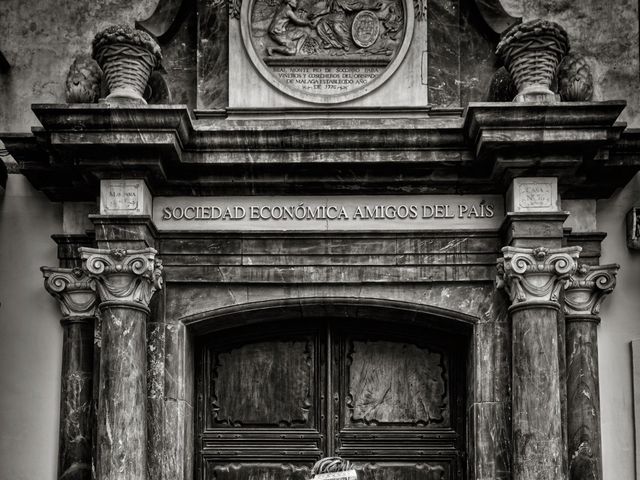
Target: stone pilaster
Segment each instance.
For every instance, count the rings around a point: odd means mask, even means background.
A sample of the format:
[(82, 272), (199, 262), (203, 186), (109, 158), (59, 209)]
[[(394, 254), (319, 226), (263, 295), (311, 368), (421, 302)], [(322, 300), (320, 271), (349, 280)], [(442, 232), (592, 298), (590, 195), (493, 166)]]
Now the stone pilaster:
[(615, 264), (598, 266), (591, 266), (582, 264), (570, 278), (565, 290), (564, 309), (566, 324), (567, 368), (568, 425), (568, 450), (570, 465), (570, 479), (602, 480), (600, 413), (597, 337), (597, 326), (600, 322), (599, 309), (605, 297), (613, 291), (619, 266)]
[(94, 280), (99, 295), (102, 321), (100, 373), (98, 412), (97, 480), (146, 480), (146, 324), (149, 313), (149, 302), (155, 291), (162, 287), (161, 264), (155, 257), (157, 252), (151, 248), (136, 250), (79, 248), (84, 268)]
[(512, 428), (514, 454), (513, 463), (513, 480), (560, 480), (564, 478), (563, 457), (564, 448), (561, 409), (560, 362), (558, 344), (558, 316), (560, 305), (558, 301), (563, 287), (575, 270), (580, 247), (550, 248), (533, 248), (503, 247), (503, 257), (498, 264), (498, 286), (506, 290), (511, 301), (510, 312), (512, 325)]
[(97, 304), (95, 282), (80, 269), (42, 267), (46, 290), (58, 300), (63, 316), (61, 323), (63, 327), (63, 352), (61, 382), (60, 424), (58, 466), (58, 478), (67, 480), (90, 480), (92, 476), (93, 385), (93, 341)]

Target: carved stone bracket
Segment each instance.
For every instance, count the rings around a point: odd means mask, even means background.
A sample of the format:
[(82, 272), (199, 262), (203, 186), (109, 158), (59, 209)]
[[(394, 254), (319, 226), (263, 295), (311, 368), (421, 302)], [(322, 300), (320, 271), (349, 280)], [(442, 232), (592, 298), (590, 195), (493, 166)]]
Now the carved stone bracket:
[(581, 264), (575, 273), (570, 277), (565, 290), (565, 296), (564, 311), (566, 315), (595, 316), (599, 314), (600, 307), (606, 296), (614, 290), (616, 282), (616, 275), (619, 268), (618, 264), (612, 264), (596, 266), (592, 266)]
[(40, 267), (45, 279), (44, 285), (47, 291), (58, 300), (64, 318), (81, 317), (92, 317), (96, 316), (97, 302), (96, 288), (95, 281), (82, 270), (78, 268), (70, 268)]
[(498, 288), (504, 288), (508, 294), (513, 305), (525, 302), (557, 302), (562, 288), (567, 282), (570, 276), (576, 272), (577, 262), (581, 247), (569, 247), (554, 249), (541, 247), (532, 249), (531, 248), (503, 247), (503, 258), (498, 260), (498, 275), (496, 283)]
[(95, 281), (100, 300), (104, 302), (121, 302), (138, 304), (148, 308), (150, 300), (154, 293), (162, 287), (162, 265), (160, 260), (156, 258), (157, 251), (152, 248), (137, 250), (131, 250), (117, 249), (111, 250), (80, 247), (79, 251), (83, 263), (83, 267)]

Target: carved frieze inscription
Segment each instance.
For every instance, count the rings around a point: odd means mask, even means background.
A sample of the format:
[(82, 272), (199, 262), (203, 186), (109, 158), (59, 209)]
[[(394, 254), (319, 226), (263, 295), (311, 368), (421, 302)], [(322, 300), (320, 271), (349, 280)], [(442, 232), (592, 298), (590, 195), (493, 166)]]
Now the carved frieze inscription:
[(432, 424), (446, 425), (448, 420), (447, 370), (445, 356), (414, 345), (381, 341), (367, 342), (354, 341), (349, 356), (351, 362), (348, 373), (349, 393), (347, 400), (349, 423), (356, 425), (404, 424), (425, 426)]
[(284, 341), (280, 342), (263, 342), (248, 344), (236, 349), (215, 354), (213, 360), (213, 393), (213, 422), (215, 426), (227, 425), (232, 426), (278, 426), (291, 427), (297, 425), (310, 426), (310, 417), (312, 408), (314, 381), (313, 343), (309, 341)]
[(220, 230), (261, 231), (266, 230), (287, 231), (303, 230), (312, 231), (385, 230), (436, 230), (441, 229), (498, 230), (504, 215), (504, 203), (501, 197), (493, 195), (480, 196), (460, 195), (397, 195), (353, 196), (312, 196), (298, 197), (276, 196), (196, 197), (155, 197), (153, 208), (153, 220), (159, 230)]
[(405, 0), (250, 0), (243, 2), (240, 21), (244, 44), (253, 63), (266, 80), (280, 90), (296, 98), (316, 103), (339, 103), (359, 97), (379, 86), (398, 68), (408, 49), (413, 30), (413, 3)]

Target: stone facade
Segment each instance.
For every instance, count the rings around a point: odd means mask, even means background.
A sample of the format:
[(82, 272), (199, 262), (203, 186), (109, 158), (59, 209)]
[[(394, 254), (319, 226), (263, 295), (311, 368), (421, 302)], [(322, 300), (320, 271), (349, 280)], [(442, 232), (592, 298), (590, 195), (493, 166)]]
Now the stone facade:
[[(189, 479), (308, 479), (321, 458), (338, 456), (363, 479), (607, 479), (632, 471), (633, 451), (626, 451), (620, 467), (611, 466), (610, 405), (599, 366), (612, 360), (597, 344), (617, 321), (604, 298), (624, 286), (613, 248), (604, 239), (625, 228), (626, 203), (616, 203), (640, 169), (640, 135), (620, 120), (636, 121), (638, 49), (625, 49), (622, 40), (638, 45), (637, 5), (615, 4), (603, 18), (625, 9), (623, 29), (596, 22), (602, 7), (594, 4), (470, 0), (422, 2), (348, 0), (207, 2), (169, 0), (153, 8), (141, 2), (123, 12), (117, 3), (108, 7), (111, 22), (90, 25), (92, 34), (103, 31), (92, 52), (100, 68), (83, 56), (70, 71), (66, 89), (88, 90), (107, 100), (61, 104), (63, 80), (51, 74), (48, 85), (60, 95), (29, 95), (29, 104), (16, 103), (29, 83), (13, 84), (28, 66), (15, 60), (16, 45), (39, 27), (12, 34), (1, 48), (11, 68), (0, 73), (12, 118), (0, 116), (0, 138), (12, 158), (9, 177), (24, 178), (47, 198), (39, 208), (62, 202), (62, 218), (53, 238), (58, 257), (42, 268), (46, 288), (62, 312), (60, 419), (57, 478), (112, 480), (158, 478)], [(66, 40), (60, 54), (71, 66), (79, 44), (91, 54), (90, 35)], [(600, 212), (614, 212), (620, 223), (602, 230)], [(155, 72), (142, 72), (136, 61), (153, 56)], [(630, 215), (629, 247), (635, 248), (635, 209)], [(24, 7), (9, 7), (9, 19), (25, 18)], [(57, 6), (55, 19), (77, 11), (71, 4), (67, 12)], [(72, 22), (87, 25), (92, 9)], [(501, 96), (515, 97), (513, 102), (488, 101)], [(132, 95), (130, 84), (147, 87)], [(130, 26), (103, 29), (117, 22)]]

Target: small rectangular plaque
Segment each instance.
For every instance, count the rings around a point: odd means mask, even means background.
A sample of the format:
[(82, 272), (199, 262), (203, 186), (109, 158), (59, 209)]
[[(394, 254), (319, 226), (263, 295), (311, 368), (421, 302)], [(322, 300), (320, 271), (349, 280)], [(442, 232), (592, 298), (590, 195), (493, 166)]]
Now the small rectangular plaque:
[(313, 480), (357, 480), (357, 473), (354, 469), (341, 472), (327, 473), (315, 475), (312, 479)]
[(100, 189), (100, 215), (147, 215), (151, 214), (151, 208), (152, 198), (144, 180), (122, 179), (124, 180), (101, 180)]
[(521, 177), (513, 179), (512, 183), (507, 193), (507, 207), (509, 212), (555, 212), (559, 211), (559, 203), (557, 187), (557, 178), (553, 177), (535, 177), (525, 178)]
[(153, 204), (153, 217), (156, 227), (163, 231), (318, 231), (460, 230), (498, 230), (504, 217), (504, 204), (501, 196), (493, 195), (482, 196), (434, 195), (382, 195), (378, 196), (250, 196), (224, 197), (155, 197)]

